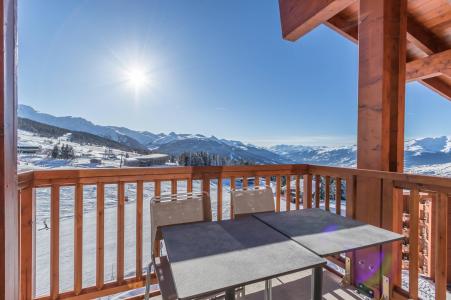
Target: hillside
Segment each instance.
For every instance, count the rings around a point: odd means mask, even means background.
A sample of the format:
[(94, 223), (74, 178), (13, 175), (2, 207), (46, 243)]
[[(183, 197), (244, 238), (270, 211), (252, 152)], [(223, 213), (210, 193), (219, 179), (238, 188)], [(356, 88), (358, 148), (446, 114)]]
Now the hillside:
[(66, 129), (41, 123), (31, 120), (24, 118), (18, 117), (18, 125), (19, 129), (25, 131), (33, 133), (43, 137), (56, 139), (65, 135), (70, 134), (69, 141), (83, 145), (94, 145), (106, 147), (124, 151), (129, 152), (136, 152), (142, 154), (146, 154), (151, 151), (145, 149), (139, 148), (134, 148), (118, 142), (102, 137), (92, 134), (84, 132), (77, 131), (73, 131)]

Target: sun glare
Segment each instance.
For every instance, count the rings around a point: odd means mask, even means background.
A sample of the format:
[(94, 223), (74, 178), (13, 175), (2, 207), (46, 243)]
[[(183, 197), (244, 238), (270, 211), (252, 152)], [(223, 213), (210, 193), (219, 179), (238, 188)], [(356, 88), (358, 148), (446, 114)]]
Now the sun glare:
[(125, 78), (127, 83), (136, 90), (139, 90), (146, 87), (150, 82), (149, 76), (145, 70), (141, 68), (137, 67), (132, 67), (127, 70), (126, 71)]

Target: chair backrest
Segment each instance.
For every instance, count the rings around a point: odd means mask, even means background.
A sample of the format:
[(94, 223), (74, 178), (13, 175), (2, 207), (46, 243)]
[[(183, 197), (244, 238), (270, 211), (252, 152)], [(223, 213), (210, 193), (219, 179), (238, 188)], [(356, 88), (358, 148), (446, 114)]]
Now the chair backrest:
[[(186, 194), (182, 194), (166, 195), (152, 198), (150, 204), (151, 234), (152, 252), (158, 249), (157, 244), (161, 239), (161, 233), (160, 228), (164, 226), (205, 221), (211, 221), (211, 206), (208, 194), (204, 193), (190, 193)], [(156, 256), (159, 256), (159, 253), (152, 253)]]
[(274, 198), (272, 190), (268, 188), (264, 189), (244, 190), (236, 190), (231, 192), (231, 199), (233, 211), (233, 216), (234, 218), (243, 216), (255, 213), (270, 212), (274, 212), (275, 210)]

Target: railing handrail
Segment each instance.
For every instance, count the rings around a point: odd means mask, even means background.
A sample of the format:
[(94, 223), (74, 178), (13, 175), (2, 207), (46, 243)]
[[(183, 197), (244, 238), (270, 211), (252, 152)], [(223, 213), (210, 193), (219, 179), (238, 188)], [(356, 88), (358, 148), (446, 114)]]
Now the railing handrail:
[[(216, 182), (217, 199), (216, 204), (217, 219), (221, 220), (223, 213), (223, 194), (224, 180), (229, 180), (230, 190), (236, 189), (237, 180), (241, 181), (241, 188), (260, 186), (263, 178), (266, 186), (272, 186), (275, 190), (276, 210), (280, 212), (283, 199), (287, 210), (300, 208), (301, 200), (303, 208), (322, 207), (328, 211), (332, 210), (331, 200), (334, 199), (334, 213), (341, 214), (341, 205), (345, 205), (347, 217), (355, 218), (355, 205), (357, 201), (357, 187), (359, 179), (374, 178), (380, 180), (385, 192), (381, 194), (383, 201), (393, 199), (395, 189), (408, 189), (415, 205), (420, 191), (435, 192), (434, 200), (440, 213), (444, 214), (451, 194), (451, 178), (434, 176), (305, 164), (284, 164), (278, 165), (224, 166), (123, 168), (35, 170), (18, 173), (18, 185), (21, 209), (21, 289), (22, 299), (28, 299), (32, 296), (33, 260), (32, 247), (33, 243), (35, 210), (35, 189), (50, 188), (50, 210), (52, 223), (51, 242), (51, 251), (54, 255), (51, 261), (52, 277), (50, 283), (50, 295), (38, 298), (43, 299), (108, 295), (118, 292), (143, 286), (142, 267), (143, 258), (142, 247), (144, 183), (153, 182), (153, 196), (162, 196), (162, 184), (169, 181), (171, 194), (177, 194), (178, 182), (184, 181), (186, 185), (181, 188), (188, 193), (193, 192), (194, 181), (200, 181), (200, 192), (210, 192), (211, 182)], [(58, 262), (59, 244), (59, 190), (65, 186), (75, 186), (74, 193), (74, 245), (78, 245), (74, 251), (74, 290), (60, 293), (58, 283), (59, 275)], [(96, 185), (97, 244), (96, 286), (82, 287), (83, 225), (83, 186)], [(104, 282), (104, 243), (104, 232), (105, 184), (117, 185), (117, 280), (113, 282)], [(136, 184), (136, 246), (136, 276), (132, 278), (124, 278), (124, 230), (125, 186), (128, 182)], [(441, 221), (437, 226), (436, 240), (446, 239), (446, 216), (440, 214)], [(437, 281), (441, 292), (446, 289), (445, 266), (437, 265), (435, 270), (442, 274)], [(402, 231), (397, 225), (381, 223), (381, 227), (391, 230)], [(295, 190), (294, 195), (288, 192), (283, 195), (282, 178), (286, 183), (286, 190)], [(447, 249), (441, 247), (436, 254), (443, 256)], [(418, 277), (418, 272), (411, 272), (413, 280)], [(415, 285), (411, 285), (410, 294), (415, 294)], [(418, 248), (418, 241), (414, 240), (412, 249)], [(400, 285), (395, 283), (394, 292), (400, 290)], [(323, 204), (320, 191), (325, 188)], [(415, 260), (409, 268), (416, 269)], [(342, 179), (346, 184), (342, 191)], [(230, 206), (230, 216), (234, 207)], [(346, 204), (340, 201), (346, 198)], [(336, 196), (331, 199), (331, 192)], [(253, 184), (248, 180), (253, 178)], [(342, 197), (344, 191), (347, 197)], [(331, 189), (334, 184), (335, 190)]]

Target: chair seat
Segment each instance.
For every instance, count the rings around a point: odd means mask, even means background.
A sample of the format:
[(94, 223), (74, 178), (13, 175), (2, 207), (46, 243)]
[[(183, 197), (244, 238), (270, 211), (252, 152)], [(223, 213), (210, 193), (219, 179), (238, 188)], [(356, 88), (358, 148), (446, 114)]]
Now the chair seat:
[(177, 300), (177, 295), (172, 275), (170, 268), (169, 262), (166, 256), (156, 257), (154, 263), (155, 271), (158, 281), (162, 299), (167, 300)]

